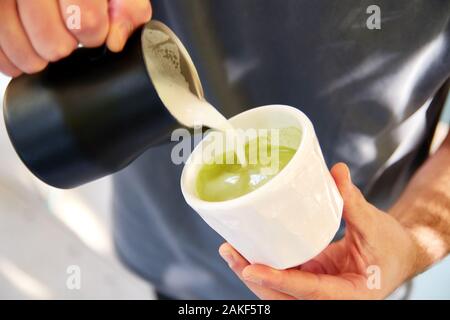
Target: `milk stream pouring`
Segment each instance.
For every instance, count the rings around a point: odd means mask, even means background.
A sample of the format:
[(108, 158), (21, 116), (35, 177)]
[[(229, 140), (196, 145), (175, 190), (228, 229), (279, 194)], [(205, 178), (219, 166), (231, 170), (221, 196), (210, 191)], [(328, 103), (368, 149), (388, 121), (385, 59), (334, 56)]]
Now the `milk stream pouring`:
[(233, 129), (219, 112), (203, 99), (203, 91), (195, 68), (185, 48), (169, 28), (160, 22), (153, 20), (132, 35), (122, 53), (115, 54), (103, 48), (90, 49), (80, 48), (69, 57), (51, 65), (41, 73), (21, 76), (11, 81), (5, 93), (4, 106), (4, 118), (9, 137), (17, 153), (23, 162), (34, 175), (49, 185), (59, 188), (73, 188), (111, 174), (124, 168), (150, 147), (168, 141), (173, 130), (180, 127), (192, 127), (199, 124), (220, 130)]
[[(234, 140), (236, 154), (239, 162), (245, 166), (246, 164), (243, 140), (238, 135), (238, 133), (231, 124), (220, 112), (204, 99), (203, 91), (201, 88), (199, 77), (191, 60), (186, 61), (189, 56), (175, 35), (162, 24), (159, 29), (153, 28), (144, 29), (143, 34), (144, 56), (146, 65), (152, 79), (155, 88), (162, 101), (171, 114), (185, 126), (189, 127), (204, 126), (218, 130), (224, 133), (228, 133)], [(182, 69), (191, 69), (187, 75)]]

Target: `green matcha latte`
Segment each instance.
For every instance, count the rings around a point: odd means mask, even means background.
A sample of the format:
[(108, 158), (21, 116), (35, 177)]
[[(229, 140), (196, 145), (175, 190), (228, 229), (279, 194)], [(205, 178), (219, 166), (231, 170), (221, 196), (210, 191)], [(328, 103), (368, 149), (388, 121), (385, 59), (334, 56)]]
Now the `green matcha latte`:
[[(275, 142), (270, 135), (263, 135), (249, 141), (245, 145), (245, 154), (247, 161), (247, 165), (242, 165), (238, 162), (235, 154), (223, 153), (217, 156), (211, 164), (204, 164), (200, 169), (197, 176), (195, 185), (197, 196), (204, 201), (215, 202), (225, 201), (237, 198), (249, 193), (259, 188), (275, 177), (289, 162), (296, 152), (301, 138), (301, 132), (298, 128), (292, 127), (280, 129)], [(231, 158), (234, 161), (226, 161)]]

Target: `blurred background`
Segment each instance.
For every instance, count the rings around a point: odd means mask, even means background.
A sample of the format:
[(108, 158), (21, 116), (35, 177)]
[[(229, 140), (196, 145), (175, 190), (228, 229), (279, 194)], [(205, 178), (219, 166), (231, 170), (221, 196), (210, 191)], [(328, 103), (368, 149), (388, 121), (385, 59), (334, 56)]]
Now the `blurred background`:
[[(46, 186), (28, 172), (15, 153), (7, 137), (2, 114), (0, 123), (0, 299), (153, 299), (154, 295), (150, 285), (130, 272), (120, 264), (113, 250), (110, 223), (109, 207), (111, 195), (111, 181), (107, 178), (73, 190), (63, 191)], [(391, 299), (450, 299), (450, 258), (447, 258), (400, 289), (392, 295)], [(438, 128), (432, 150), (437, 148), (448, 130), (450, 119), (450, 102), (448, 101), (442, 120)], [(71, 275), (70, 266), (77, 266), (81, 272), (81, 287), (75, 290), (66, 284)], [(0, 101), (3, 101), (3, 95), (9, 79), (0, 74)]]
[[(110, 231), (109, 210), (111, 191), (111, 181), (107, 178), (73, 190), (64, 191), (49, 187), (29, 173), (18, 157), (9, 141), (5, 128), (2, 113), (0, 125), (0, 299), (150, 299), (154, 297), (150, 285), (127, 270), (118, 260), (114, 253)], [(67, 282), (72, 273), (71, 266), (78, 266), (81, 276), (80, 289), (68, 289)], [(0, 99), (3, 107), (3, 97), (9, 78), (0, 74)]]

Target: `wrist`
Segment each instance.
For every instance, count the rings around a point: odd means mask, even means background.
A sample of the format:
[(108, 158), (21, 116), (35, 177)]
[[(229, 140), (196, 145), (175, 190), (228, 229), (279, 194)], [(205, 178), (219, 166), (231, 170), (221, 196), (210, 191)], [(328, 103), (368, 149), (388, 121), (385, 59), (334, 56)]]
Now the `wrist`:
[(420, 236), (417, 231), (417, 230), (405, 223), (399, 222), (403, 228), (408, 239), (409, 239), (408, 262), (409, 267), (407, 273), (407, 278), (405, 279), (410, 279), (423, 272), (434, 263), (437, 259), (432, 259), (430, 255), (427, 252), (426, 248), (421, 240)]
[(417, 231), (417, 225), (411, 222), (407, 215), (403, 214), (406, 211), (398, 203), (388, 211), (388, 214), (395, 219), (402, 228), (406, 236), (408, 244), (408, 263), (407, 278), (405, 279), (409, 279), (423, 272), (433, 263), (430, 259), (426, 252), (427, 252), (423, 244), (420, 240), (420, 236)]
[(423, 250), (414, 234), (410, 228), (403, 226), (405, 231), (407, 235), (410, 240), (410, 264), (409, 262), (410, 267), (407, 275), (407, 279), (410, 279), (423, 272), (427, 268), (427, 264), (425, 262), (425, 258)]

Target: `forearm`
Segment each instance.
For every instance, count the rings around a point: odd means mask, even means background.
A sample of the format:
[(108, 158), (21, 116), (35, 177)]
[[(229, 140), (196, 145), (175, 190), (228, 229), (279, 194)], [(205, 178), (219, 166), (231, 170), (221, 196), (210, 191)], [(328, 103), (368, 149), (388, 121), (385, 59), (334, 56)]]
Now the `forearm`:
[(415, 175), (398, 201), (389, 211), (399, 222), (409, 230), (417, 246), (417, 251), (416, 264), (414, 267), (415, 273), (420, 273), (435, 262), (443, 258), (449, 253), (450, 243), (450, 133), (443, 144), (435, 154), (431, 156)]

